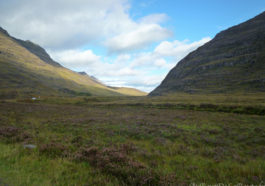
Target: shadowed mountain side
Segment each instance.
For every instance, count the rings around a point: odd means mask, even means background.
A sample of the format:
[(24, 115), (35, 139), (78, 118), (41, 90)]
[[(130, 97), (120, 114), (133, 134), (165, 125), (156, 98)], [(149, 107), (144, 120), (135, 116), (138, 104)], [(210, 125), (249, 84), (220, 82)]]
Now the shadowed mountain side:
[(192, 52), (179, 62), (168, 74), (159, 86), (148, 95), (158, 95), (177, 92), (198, 93), (218, 93), (241, 92), (261, 92), (265, 91), (265, 11), (263, 13), (250, 20), (221, 32), (213, 39), (209, 42)]

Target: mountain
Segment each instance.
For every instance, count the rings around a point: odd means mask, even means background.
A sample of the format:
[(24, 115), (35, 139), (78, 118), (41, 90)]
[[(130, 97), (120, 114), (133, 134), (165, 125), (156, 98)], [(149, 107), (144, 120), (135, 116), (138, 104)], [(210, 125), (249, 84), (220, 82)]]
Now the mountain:
[(245, 22), (230, 28), (219, 33), (210, 41), (189, 54), (176, 65), (168, 74), (159, 86), (148, 95), (159, 95), (176, 92), (199, 93), (220, 93), (243, 92), (265, 92), (265, 11), (259, 15)]
[(83, 75), (65, 68), (53, 60), (45, 50), (38, 45), (33, 43), (33, 42), (17, 39), (9, 35), (8, 32), (0, 27), (0, 98), (8, 98), (43, 95), (47, 96), (56, 95), (95, 95), (104, 96), (127, 95), (145, 95), (145, 93), (140, 91), (135, 94), (124, 93), (124, 90), (119, 88), (115, 89), (110, 88), (96, 81), (88, 75)]

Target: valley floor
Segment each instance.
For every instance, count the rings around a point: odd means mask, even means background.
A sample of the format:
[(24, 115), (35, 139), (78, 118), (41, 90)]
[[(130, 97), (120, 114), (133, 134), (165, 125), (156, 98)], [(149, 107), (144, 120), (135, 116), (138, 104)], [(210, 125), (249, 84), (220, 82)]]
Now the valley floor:
[(198, 184), (204, 183), (211, 184), (223, 183), (228, 184), (265, 184), (265, 134), (264, 97), (260, 96), (255, 102), (250, 98), (251, 107), (247, 104), (234, 103), (232, 107), (233, 100), (206, 103), (200, 99), (186, 100), (182, 97), (182, 102), (167, 100), (160, 98), (107, 98), (87, 97), (63, 99), (56, 98), (52, 99), (47, 98), (39, 101), (25, 100), (12, 100), (0, 101), (0, 184), (15, 185), (188, 185), (193, 183)]

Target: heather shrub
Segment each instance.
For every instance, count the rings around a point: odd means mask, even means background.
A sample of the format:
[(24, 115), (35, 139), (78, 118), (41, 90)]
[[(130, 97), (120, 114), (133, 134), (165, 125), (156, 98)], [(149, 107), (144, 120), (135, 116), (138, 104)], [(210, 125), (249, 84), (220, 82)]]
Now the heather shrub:
[(14, 143), (24, 141), (30, 139), (30, 135), (27, 133), (16, 127), (10, 126), (6, 126), (8, 127), (1, 127), (0, 130), (0, 140), (2, 140), (7, 143)]
[(39, 153), (45, 155), (49, 157), (56, 157), (67, 156), (67, 149), (65, 145), (58, 143), (54, 142), (50, 142), (52, 143), (44, 144), (40, 145), (39, 148)]

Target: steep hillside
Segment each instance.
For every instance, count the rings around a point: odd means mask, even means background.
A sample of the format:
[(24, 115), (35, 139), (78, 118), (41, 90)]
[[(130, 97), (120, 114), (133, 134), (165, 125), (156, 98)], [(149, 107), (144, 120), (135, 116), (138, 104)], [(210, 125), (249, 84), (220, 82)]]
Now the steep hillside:
[(103, 96), (118, 95), (126, 95), (116, 90), (112, 89), (91, 79), (91, 78), (72, 71), (63, 67), (51, 59), (44, 49), (37, 45), (31, 42), (19, 40), (9, 36), (9, 35), (5, 30), (1, 29), (0, 30), (0, 97), (5, 98), (21, 96), (44, 95), (99, 95)]
[(201, 93), (217, 93), (240, 92), (265, 92), (265, 11), (263, 13), (250, 20), (221, 32), (212, 40), (188, 55), (183, 59), (171, 70), (163, 81), (150, 95), (158, 95), (176, 92)]
[(0, 31), (8, 37), (13, 39), (14, 40), (20, 45), (25, 48), (30, 52), (36, 55), (37, 56), (42, 60), (47, 63), (56, 66), (62, 66), (57, 62), (55, 62), (43, 48), (36, 44), (30, 41), (24, 41), (13, 37), (9, 35), (7, 31), (0, 27)]

